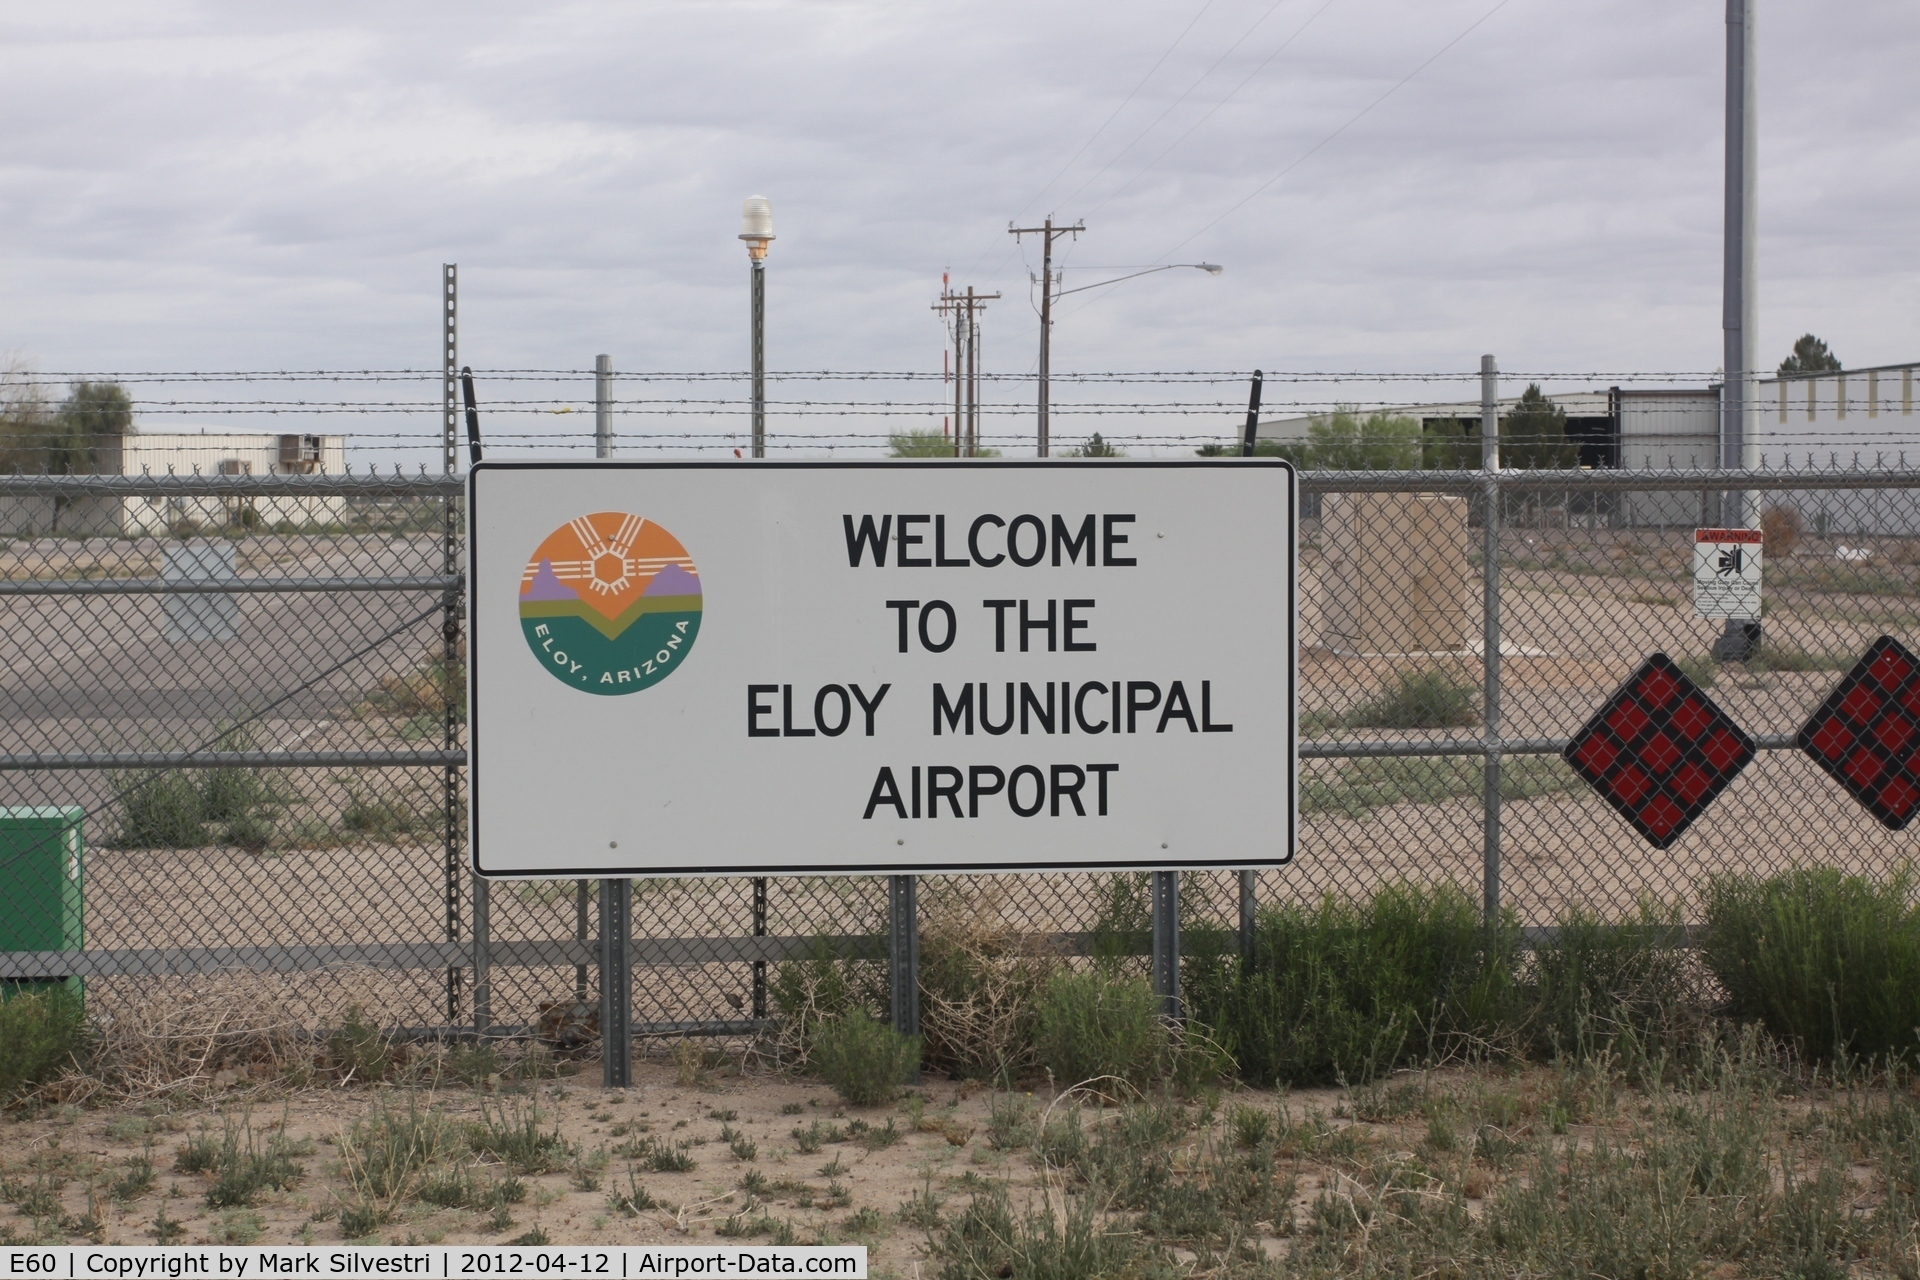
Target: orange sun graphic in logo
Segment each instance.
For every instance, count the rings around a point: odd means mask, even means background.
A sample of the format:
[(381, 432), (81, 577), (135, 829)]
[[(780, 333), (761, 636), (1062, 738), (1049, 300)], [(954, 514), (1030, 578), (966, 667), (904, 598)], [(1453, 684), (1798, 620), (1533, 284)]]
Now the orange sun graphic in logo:
[(533, 553), (521, 578), (519, 605), (523, 631), (534, 654), (557, 680), (584, 691), (602, 695), (623, 695), (653, 686), (681, 665), (697, 637), (702, 615), (702, 588), (696, 567), (683, 546), (666, 529), (635, 514), (601, 511), (573, 519), (549, 535)]

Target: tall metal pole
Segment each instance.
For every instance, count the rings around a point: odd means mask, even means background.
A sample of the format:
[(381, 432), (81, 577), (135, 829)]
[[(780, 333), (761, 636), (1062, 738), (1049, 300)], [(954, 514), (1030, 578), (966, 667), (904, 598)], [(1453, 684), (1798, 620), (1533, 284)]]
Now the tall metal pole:
[[(598, 354), (595, 358), (595, 456), (597, 460), (609, 459), (612, 454), (612, 374), (610, 354)], [(593, 890), (591, 881), (582, 878), (576, 884), (575, 919), (575, 939), (584, 946), (590, 937)], [(575, 985), (576, 1003), (584, 1005), (589, 995), (589, 965), (584, 960), (575, 966)]]
[(747, 243), (750, 260), (750, 283), (752, 456), (757, 459), (765, 457), (765, 258), (773, 238), (771, 204), (764, 196), (750, 196), (743, 202), (741, 240)]
[[(450, 475), (457, 471), (459, 441), (457, 315), (457, 264), (443, 264), (441, 308), (443, 316), (443, 473)], [(447, 941), (458, 942), (460, 933), (462, 862), (460, 810), (461, 778), (459, 767), (450, 764), (443, 770), (443, 888)], [(460, 664), (460, 630), (462, 599), (458, 589), (449, 589), (442, 600), (443, 747), (450, 752), (458, 749), (461, 729), (460, 698), (464, 677)], [(443, 499), (443, 573), (451, 579), (460, 573), (461, 534), (458, 502), (451, 497)], [(445, 977), (447, 1018), (450, 1026), (459, 1020), (462, 967), (449, 965)]]
[(1499, 565), (1502, 496), (1500, 486), (1498, 378), (1495, 356), (1483, 355), (1481, 362), (1481, 423), (1482, 467), (1485, 478), (1483, 528), (1483, 696), (1485, 725), (1483, 779), (1483, 914), (1490, 926), (1499, 917), (1501, 898), (1501, 654), (1500, 584)]
[(612, 372), (610, 355), (600, 354), (595, 357), (595, 455), (597, 459), (611, 459), (613, 448), (612, 415)]
[(752, 457), (764, 459), (766, 444), (765, 417), (765, 265), (763, 256), (751, 260)]
[[(1727, 0), (1723, 256), (1723, 365), (1721, 465), (1729, 469), (1758, 466), (1756, 371), (1757, 297), (1755, 266), (1757, 167), (1755, 0)], [(1729, 619), (1713, 651), (1724, 660), (1745, 661), (1758, 648), (1761, 638), (1759, 622)], [(1758, 527), (1756, 495), (1737, 491), (1726, 495), (1721, 520), (1729, 526)]]

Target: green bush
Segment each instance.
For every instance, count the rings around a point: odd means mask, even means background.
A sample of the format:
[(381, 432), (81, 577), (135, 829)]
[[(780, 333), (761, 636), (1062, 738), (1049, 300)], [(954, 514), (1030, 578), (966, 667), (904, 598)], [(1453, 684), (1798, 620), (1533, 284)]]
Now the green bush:
[(1161, 1073), (1169, 1033), (1158, 1016), (1158, 1000), (1144, 980), (1125, 980), (1110, 972), (1099, 970), (1057, 973), (1050, 982), (1040, 1009), (1036, 1046), (1039, 1063), (1050, 1072), (1060, 1088), (1103, 1076), (1117, 1077), (1140, 1087)]
[(86, 1022), (82, 1001), (64, 988), (51, 985), (39, 991), (18, 991), (0, 1003), (0, 1106), (12, 1101), (19, 1093), (50, 1078), (85, 1046)]
[(1532, 1007), (1527, 1041), (1535, 1051), (1583, 1056), (1629, 1035), (1649, 1048), (1667, 1045), (1685, 1026), (1697, 1021), (1700, 1011), (1690, 990), (1678, 908), (1661, 909), (1644, 903), (1635, 921), (1607, 924), (1578, 906), (1561, 916), (1553, 940), (1535, 948), (1527, 995)]
[(1395, 687), (1384, 690), (1343, 718), (1342, 723), (1349, 728), (1428, 729), (1472, 726), (1480, 722), (1479, 690), (1438, 671), (1401, 672)]
[(1210, 1027), (1249, 1083), (1362, 1083), (1408, 1062), (1422, 1060), (1463, 1041), (1486, 1042), (1516, 1024), (1521, 995), (1517, 975), (1519, 928), (1505, 916), (1489, 930), (1479, 904), (1454, 887), (1404, 884), (1387, 887), (1365, 905), (1328, 897), (1316, 905), (1284, 904), (1260, 912), (1252, 965), (1233, 957), (1195, 957), (1183, 979), (1192, 1015)]
[(1845, 1054), (1874, 1058), (1920, 1049), (1920, 910), (1913, 905), (1915, 882), (1909, 867), (1879, 882), (1827, 868), (1795, 870), (1764, 879), (1740, 875), (1719, 876), (1709, 882), (1705, 960), (1728, 995), (1728, 1012), (1738, 1019), (1755, 1021), (1817, 1060)]
[(207, 840), (199, 792), (185, 772), (172, 771), (148, 775), (126, 793), (119, 843), (128, 848), (196, 848), (204, 845)]
[(885, 1007), (889, 995), (884, 967), (876, 962), (839, 956), (830, 938), (815, 936), (806, 955), (778, 964), (769, 984), (769, 994), (780, 1019), (780, 1048), (802, 1065), (809, 1063), (816, 1035), (829, 1022), (846, 1017), (854, 1011)]
[[(139, 779), (126, 794), (118, 844), (130, 848), (195, 848), (219, 840), (255, 851), (264, 850), (273, 839), (273, 813), (287, 801), (268, 774), (256, 769), (223, 767), (192, 773), (177, 770), (149, 774)], [(251, 750), (252, 740), (230, 733), (214, 744), (218, 750)]]
[(844, 1016), (822, 1022), (815, 1035), (810, 1064), (846, 1102), (862, 1106), (875, 1106), (892, 1100), (901, 1084), (910, 1080), (918, 1070), (920, 1051), (919, 1038), (901, 1035), (890, 1027), (875, 1021), (864, 1009), (856, 1009)]

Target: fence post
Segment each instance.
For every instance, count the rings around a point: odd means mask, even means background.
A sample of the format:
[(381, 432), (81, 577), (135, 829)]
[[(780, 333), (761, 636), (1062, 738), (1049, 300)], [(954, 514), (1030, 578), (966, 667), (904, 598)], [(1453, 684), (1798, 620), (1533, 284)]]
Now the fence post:
[(1243, 869), (1238, 873), (1239, 943), (1243, 966), (1250, 969), (1254, 961), (1257, 936), (1257, 870)]
[(892, 1026), (901, 1034), (917, 1035), (919, 1030), (917, 919), (917, 878), (911, 875), (894, 875), (889, 877), (889, 967)]
[(1497, 921), (1501, 900), (1501, 688), (1499, 555), (1502, 496), (1500, 486), (1498, 378), (1495, 357), (1484, 354), (1481, 361), (1481, 429), (1484, 482), (1483, 549), (1483, 700), (1484, 704), (1483, 825), (1483, 914), (1489, 925)]
[[(463, 601), (461, 588), (450, 589), (444, 597), (442, 627), (443, 746), (450, 753), (460, 746), (465, 673), (460, 668), (460, 618)], [(456, 372), (458, 368), (457, 335), (457, 264), (443, 264), (442, 295), (443, 417), (443, 474), (453, 475), (457, 467)], [(461, 827), (461, 768), (448, 764), (442, 775), (445, 923), (448, 942), (458, 942), (460, 933)], [(442, 572), (450, 577), (460, 572), (462, 532), (458, 499), (443, 494)], [(449, 964), (446, 974), (447, 1019), (450, 1026), (459, 1019), (461, 967)]]
[[(755, 877), (752, 882), (752, 929), (754, 938), (765, 938), (768, 931), (768, 882), (766, 877)], [(762, 957), (752, 963), (752, 992), (751, 1003), (752, 1017), (758, 1021), (767, 1018), (767, 961)]]
[(490, 976), (490, 884), (483, 878), (475, 874), (472, 879), (472, 926), (471, 959), (473, 971), (473, 1007), (474, 1031), (477, 1039), (484, 1040), (489, 1035), (492, 1024)]
[(610, 878), (600, 880), (600, 940), (599, 959), (601, 992), (600, 1017), (603, 1051), (603, 1087), (624, 1088), (632, 1084), (631, 991), (631, 880)]
[[(583, 879), (576, 882), (576, 901), (575, 940), (583, 944), (590, 938), (589, 927), (590, 903), (590, 881)], [(575, 989), (576, 1003), (584, 1004), (588, 996), (589, 966), (584, 957), (575, 966)]]
[(1181, 1017), (1179, 982), (1180, 954), (1178, 898), (1178, 871), (1152, 871), (1152, 982), (1154, 994), (1159, 997), (1162, 1015), (1177, 1020)]

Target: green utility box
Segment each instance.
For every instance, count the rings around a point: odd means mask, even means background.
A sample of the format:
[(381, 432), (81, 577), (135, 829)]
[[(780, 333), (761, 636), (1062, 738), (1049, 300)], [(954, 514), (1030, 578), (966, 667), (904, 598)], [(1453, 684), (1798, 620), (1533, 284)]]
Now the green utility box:
[[(84, 946), (84, 810), (78, 807), (33, 806), (29, 807), (0, 807), (0, 953), (81, 950)], [(0, 997), (62, 984), (77, 996), (84, 994), (80, 977), (17, 979), (0, 976)]]

